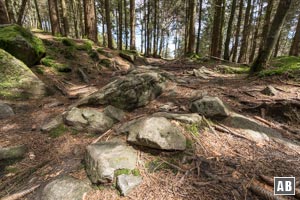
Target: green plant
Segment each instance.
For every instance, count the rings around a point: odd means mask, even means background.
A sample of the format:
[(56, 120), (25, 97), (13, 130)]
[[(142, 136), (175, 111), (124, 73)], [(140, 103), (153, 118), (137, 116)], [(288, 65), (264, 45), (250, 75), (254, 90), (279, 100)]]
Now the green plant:
[(199, 135), (199, 124), (195, 123), (191, 124), (186, 125), (186, 130), (192, 134), (194, 136), (198, 137)]
[(62, 43), (66, 46), (76, 46), (76, 44), (72, 39), (68, 38), (62, 38)]

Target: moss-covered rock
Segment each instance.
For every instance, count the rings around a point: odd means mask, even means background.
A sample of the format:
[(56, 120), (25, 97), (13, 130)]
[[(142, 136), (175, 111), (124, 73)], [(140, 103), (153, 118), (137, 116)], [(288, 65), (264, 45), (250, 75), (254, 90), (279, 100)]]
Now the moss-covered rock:
[(25, 63), (27, 66), (31, 66), (35, 64), (40, 61), (40, 60), (45, 54), (45, 48), (42, 41), (31, 33), (31, 32), (20, 26), (16, 25), (12, 25), (8, 26), (0, 27), (0, 47), (14, 56)]
[(44, 84), (24, 63), (12, 56), (12, 55), (1, 49), (0, 50), (0, 98), (15, 99), (19, 99), (38, 98), (43, 96), (46, 92), (46, 88)]

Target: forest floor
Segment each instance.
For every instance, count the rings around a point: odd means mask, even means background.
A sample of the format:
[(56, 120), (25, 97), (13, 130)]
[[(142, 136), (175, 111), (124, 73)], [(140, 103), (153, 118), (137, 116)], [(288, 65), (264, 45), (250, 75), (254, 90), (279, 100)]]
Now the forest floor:
[[(114, 185), (97, 186), (86, 198), (90, 200), (97, 199), (151, 199), (155, 200), (164, 199), (201, 199), (205, 200), (216, 199), (262, 199), (258, 194), (250, 190), (250, 185), (261, 186), (272, 193), (272, 188), (263, 183), (259, 177), (264, 176), (294, 176), (298, 181), (300, 177), (300, 147), (296, 149), (272, 139), (266, 142), (258, 143), (243, 137), (238, 137), (239, 130), (222, 131), (210, 127), (199, 127), (197, 134), (192, 135), (188, 133), (189, 127), (183, 131), (192, 144), (183, 152), (168, 152), (135, 147), (138, 151), (138, 168), (143, 178), (143, 182), (127, 197), (121, 197)], [(24, 144), (28, 147), (28, 153), (24, 159), (10, 165), (0, 168), (0, 197), (29, 188), (37, 183), (42, 186), (22, 199), (38, 199), (43, 187), (56, 177), (68, 174), (82, 180), (87, 179), (83, 161), (86, 146), (100, 136), (83, 132), (75, 132), (67, 130), (61, 135), (51, 135), (40, 132), (40, 126), (62, 112), (81, 97), (95, 91), (116, 78), (129, 68), (130, 64), (122, 60), (114, 51), (103, 49), (113, 55), (113, 62), (117, 62), (123, 66), (120, 72), (104, 68), (99, 71), (97, 67), (86, 51), (75, 51), (72, 59), (66, 58), (63, 52), (55, 50), (67, 48), (51, 37), (41, 35), (43, 39), (47, 44), (48, 50), (47, 55), (51, 55), (57, 62), (66, 63), (74, 69), (81, 67), (88, 71), (90, 82), (85, 84), (75, 71), (68, 73), (54, 73), (49, 68), (41, 66), (43, 73), (38, 72), (38, 66), (32, 69), (47, 85), (58, 86), (59, 90), (54, 90), (52, 95), (39, 100), (21, 101), (7, 101), (13, 108), (16, 115), (7, 119), (0, 121), (0, 147)], [(190, 101), (202, 95), (218, 96), (229, 108), (238, 113), (251, 117), (259, 116), (260, 122), (269, 127), (276, 128), (289, 142), (300, 143), (300, 122), (299, 109), (282, 106), (289, 102), (300, 103), (300, 84), (281, 76), (261, 78), (248, 76), (244, 74), (230, 74), (222, 73), (219, 69), (219, 65), (231, 65), (220, 61), (198, 62), (192, 62), (186, 59), (169, 61), (147, 58), (149, 64), (176, 76), (182, 83), (169, 82), (164, 93), (148, 105), (126, 113), (126, 120), (115, 125), (112, 130), (100, 139), (104, 141), (114, 138), (125, 140), (125, 136), (116, 136), (115, 131), (122, 123), (131, 119), (161, 111), (163, 106), (168, 105), (169, 112), (188, 113)], [(205, 78), (200, 78), (193, 75), (193, 69), (197, 69), (204, 66), (212, 72)], [(260, 91), (268, 85), (272, 85), (279, 93), (275, 96), (262, 95)], [(268, 107), (276, 103), (277, 108)]]

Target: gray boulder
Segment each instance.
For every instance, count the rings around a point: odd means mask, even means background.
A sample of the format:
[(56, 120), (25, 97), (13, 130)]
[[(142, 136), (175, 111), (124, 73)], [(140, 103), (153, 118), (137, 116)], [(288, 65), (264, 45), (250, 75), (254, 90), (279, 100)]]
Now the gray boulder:
[(165, 78), (158, 73), (152, 72), (148, 72), (150, 73), (131, 74), (116, 80), (110, 83), (102, 88), (96, 92), (80, 100), (73, 106), (86, 105), (102, 105), (109, 104), (119, 108), (128, 110), (132, 110), (138, 107), (144, 106), (161, 94), (164, 88)]
[(128, 133), (127, 141), (139, 145), (158, 149), (169, 150), (184, 150), (186, 147), (186, 140), (185, 136), (181, 134), (180, 129), (163, 117), (148, 117), (150, 118), (145, 118), (138, 120), (133, 123), (129, 124), (129, 126), (122, 130)]
[(88, 121), (83, 116), (82, 110), (78, 108), (74, 107), (69, 111), (65, 113), (64, 114), (64, 120), (66, 124), (73, 127), (78, 130), (82, 130), (88, 125)]
[(63, 124), (63, 119), (62, 115), (60, 115), (56, 116), (53, 120), (52, 118), (49, 122), (44, 123), (41, 128), (41, 131), (46, 132), (48, 132), (56, 128), (62, 124)]
[(117, 177), (117, 186), (119, 189), (122, 195), (126, 196), (136, 187), (142, 182), (142, 177), (139, 176), (129, 175), (122, 174)]
[(110, 105), (108, 106), (104, 109), (104, 114), (108, 116), (118, 122), (123, 120), (125, 116), (125, 115), (124, 111), (113, 106)]
[(198, 113), (206, 117), (215, 118), (223, 118), (228, 116), (230, 112), (220, 99), (217, 97), (204, 96), (203, 98), (192, 102), (190, 110), (195, 113)]
[(77, 179), (67, 176), (68, 177), (63, 177), (55, 180), (46, 185), (42, 193), (41, 200), (84, 200), (84, 198), (88, 192), (92, 190), (92, 188), (86, 183)]
[(155, 113), (151, 116), (160, 117), (164, 117), (168, 119), (180, 121), (180, 122), (185, 123), (191, 124), (198, 123), (198, 124), (202, 122), (202, 117), (198, 114), (193, 113), (189, 114), (170, 113), (166, 112), (157, 112), (159, 113)]
[(269, 96), (275, 96), (279, 93), (278, 92), (273, 86), (269, 85), (260, 92), (263, 94)]
[(133, 53), (127, 52), (120, 52), (119, 55), (122, 59), (123, 58), (132, 63), (134, 63), (136, 57)]
[(0, 101), (0, 119), (4, 119), (10, 117), (14, 115), (14, 111), (13, 110), (10, 106), (4, 103), (1, 103)]
[(109, 142), (97, 143), (87, 146), (85, 159), (86, 165), (86, 170), (88, 175), (90, 179), (93, 183), (101, 183), (112, 182), (114, 178), (114, 174), (115, 170), (122, 169), (128, 169), (132, 170), (135, 168), (137, 157), (137, 153), (132, 147), (122, 144), (118, 142), (114, 142)]

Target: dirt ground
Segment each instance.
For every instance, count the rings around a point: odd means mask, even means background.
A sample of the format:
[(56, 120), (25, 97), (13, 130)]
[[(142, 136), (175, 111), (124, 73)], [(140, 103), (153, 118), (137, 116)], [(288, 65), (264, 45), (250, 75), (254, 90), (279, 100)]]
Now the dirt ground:
[[(182, 130), (191, 143), (185, 152), (169, 152), (147, 149), (135, 146), (138, 151), (138, 168), (143, 178), (143, 182), (127, 197), (120, 196), (114, 185), (94, 186), (95, 190), (85, 198), (90, 200), (107, 199), (151, 199), (155, 200), (164, 199), (201, 199), (205, 200), (218, 199), (263, 199), (262, 196), (250, 189), (251, 185), (260, 186), (273, 193), (273, 189), (261, 180), (261, 176), (293, 176), (300, 181), (300, 152), (274, 140), (261, 144), (228, 132), (220, 131), (209, 126), (199, 127), (199, 132), (193, 136), (186, 128)], [(68, 131), (59, 137), (52, 137), (48, 134), (40, 131), (42, 124), (61, 113), (70, 105), (78, 100), (78, 94), (85, 95), (92, 92), (108, 83), (121, 74), (111, 70), (107, 70), (97, 74), (92, 74), (91, 82), (87, 84), (82, 82), (75, 73), (64, 75), (58, 75), (50, 72), (43, 75), (37, 74), (45, 83), (53, 85), (57, 79), (67, 92), (65, 96), (58, 90), (54, 90), (53, 95), (37, 100), (8, 102), (17, 114), (13, 117), (0, 121), (0, 146), (4, 147), (25, 144), (28, 149), (28, 153), (24, 159), (10, 165), (0, 168), (0, 197), (24, 190), (38, 184), (40, 187), (22, 199), (38, 199), (43, 187), (52, 180), (57, 177), (68, 174), (82, 180), (87, 179), (84, 167), (83, 159), (86, 146), (100, 136), (86, 133)], [(272, 111), (266, 112), (268, 104), (285, 102), (289, 100), (300, 103), (300, 85), (282, 77), (276, 77), (260, 79), (236, 74), (223, 74), (216, 71), (216, 66), (223, 63), (214, 62), (196, 64), (184, 60), (168, 61), (153, 59), (148, 59), (150, 64), (175, 75), (182, 83), (169, 82), (166, 91), (159, 97), (146, 106), (127, 113), (125, 121), (160, 111), (163, 105), (171, 105), (170, 112), (187, 113), (192, 99), (205, 94), (219, 97), (234, 111), (250, 117), (258, 116), (266, 120), (264, 125), (279, 129), (284, 137), (295, 142), (300, 142), (300, 133), (296, 134), (300, 127), (300, 123), (293, 117), (272, 115)], [(198, 78), (189, 73), (192, 69), (205, 66), (215, 72), (206, 79)], [(78, 59), (71, 61), (73, 67), (82, 66), (86, 63), (86, 67), (94, 65), (86, 53), (81, 52)], [(102, 137), (101, 142), (114, 138), (125, 140), (125, 136), (116, 136), (115, 131), (123, 122), (115, 125), (109, 133)], [(272, 85), (279, 91), (278, 95), (269, 97), (259, 92), (268, 85)], [(67, 60), (58, 56), (62, 63)]]

